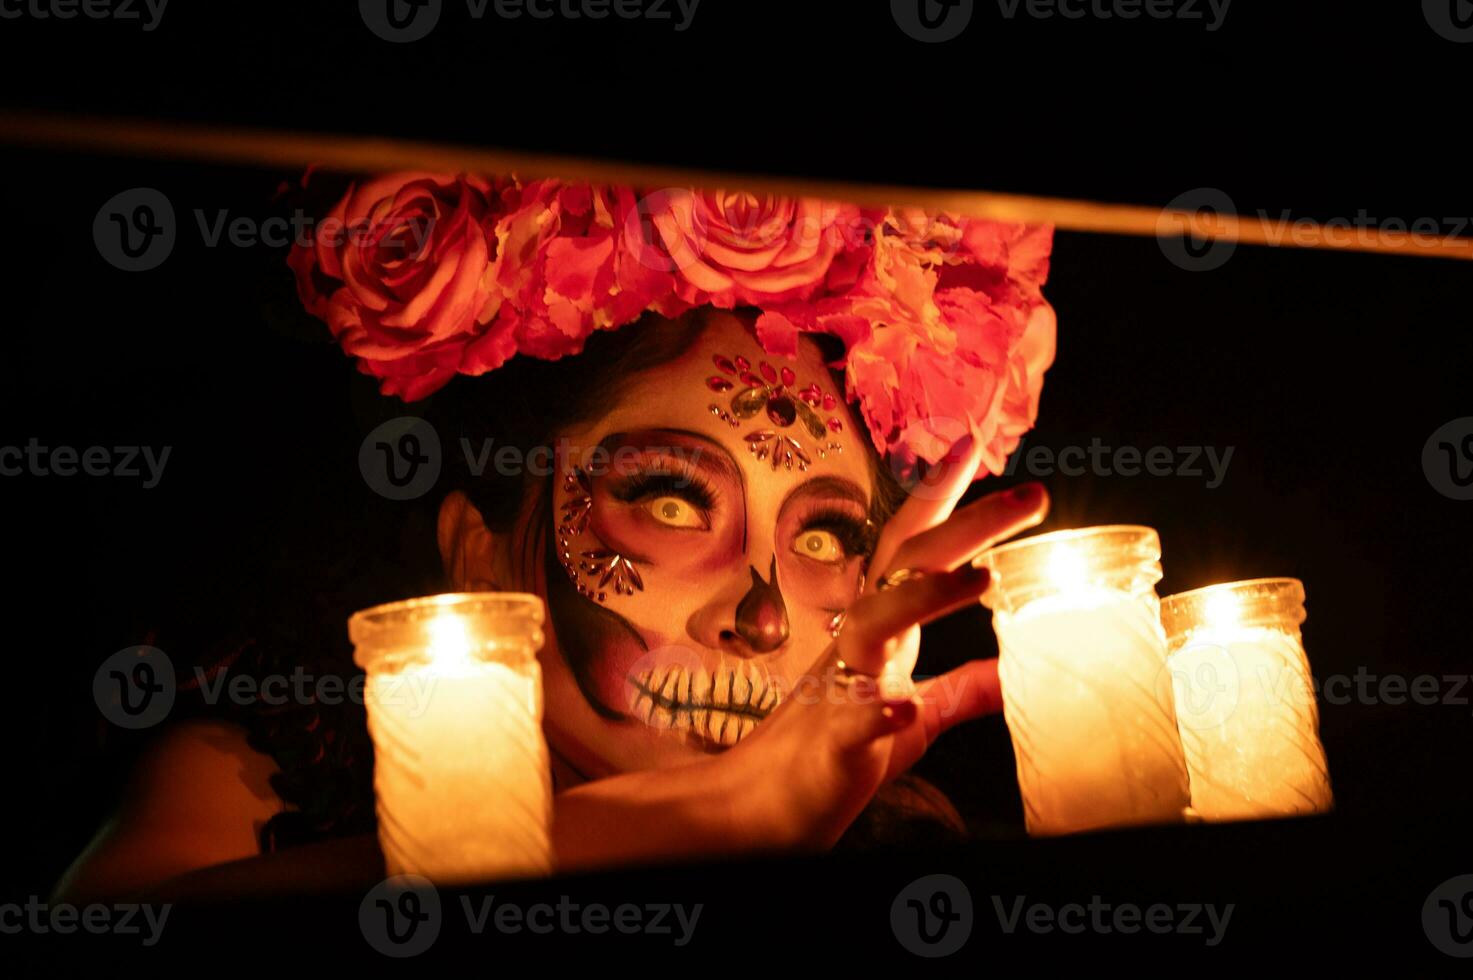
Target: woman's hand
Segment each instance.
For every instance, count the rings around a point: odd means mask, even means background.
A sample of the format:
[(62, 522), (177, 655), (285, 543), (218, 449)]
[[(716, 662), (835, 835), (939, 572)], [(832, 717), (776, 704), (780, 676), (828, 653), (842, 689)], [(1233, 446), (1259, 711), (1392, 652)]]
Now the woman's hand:
[[(940, 733), (960, 722), (1000, 710), (1001, 700), (995, 660), (975, 661), (915, 686), (909, 679), (921, 625), (977, 601), (988, 585), (987, 570), (971, 566), (971, 559), (986, 548), (1043, 521), (1049, 502), (1042, 485), (1034, 483), (986, 496), (952, 513), (977, 466), (975, 453), (968, 452), (905, 503), (888, 525), (875, 553), (864, 593), (848, 610), (838, 636), (780, 706), (749, 736), (725, 754), (724, 761), (747, 768), (749, 791), (764, 798), (757, 825), (769, 827), (784, 846), (826, 848), (833, 845), (882, 784), (906, 771)], [(881, 588), (881, 580), (904, 569), (913, 573), (891, 588)]]

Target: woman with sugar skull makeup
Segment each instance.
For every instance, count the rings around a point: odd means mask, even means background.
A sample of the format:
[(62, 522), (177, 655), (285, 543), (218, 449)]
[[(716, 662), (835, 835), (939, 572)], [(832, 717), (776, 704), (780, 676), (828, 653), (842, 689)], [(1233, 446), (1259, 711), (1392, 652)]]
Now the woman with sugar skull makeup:
[[(555, 792), (554, 851), (560, 869), (774, 850), (825, 849), (842, 840), (882, 840), (909, 816), (958, 829), (959, 819), (940, 794), (905, 773), (944, 729), (1000, 708), (995, 661), (976, 661), (918, 684), (911, 681), (921, 625), (978, 600), (988, 580), (969, 560), (984, 548), (1042, 521), (1048, 500), (1036, 483), (956, 507), (972, 481), (1000, 469), (1036, 416), (1043, 373), (1054, 357), (1054, 317), (1040, 290), (1047, 273), (1051, 231), (898, 209), (870, 210), (822, 201), (426, 174), (392, 174), (355, 185), (329, 216), (351, 232), (292, 251), (300, 297), (386, 395), (426, 403), (441, 432), (530, 451), (553, 447), (552, 474), (461, 472), (440, 508), (437, 535), (449, 591), (515, 590), (544, 596), (550, 616), (541, 659)], [(180, 726), (143, 765), (131, 803), (68, 875), (62, 890), (76, 896), (159, 886), (180, 891), (290, 885), (306, 873), (373, 876), (372, 801), (361, 707), (328, 721), (274, 715), (269, 724)], [(160, 847), (142, 813), (198, 823), (194, 847)]]

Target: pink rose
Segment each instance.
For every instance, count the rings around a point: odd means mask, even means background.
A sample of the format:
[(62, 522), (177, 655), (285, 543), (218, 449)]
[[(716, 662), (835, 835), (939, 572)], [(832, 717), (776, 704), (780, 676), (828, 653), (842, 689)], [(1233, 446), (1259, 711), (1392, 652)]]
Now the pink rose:
[(649, 266), (657, 263), (675, 274), (679, 299), (690, 305), (709, 304), (726, 309), (739, 305), (769, 306), (805, 300), (826, 284), (832, 271), (853, 277), (855, 264), (835, 260), (867, 248), (860, 224), (860, 210), (854, 206), (808, 198), (794, 199), (737, 192), (672, 189), (650, 193), (641, 202), (641, 216), (647, 214), (661, 252), (653, 256), (647, 251), (640, 257)]
[(295, 246), (288, 260), (308, 311), (325, 320), (345, 352), (358, 359), (359, 369), (381, 379), (381, 391), (412, 402), (444, 386), (461, 368), (468, 353), (473, 351), (501, 303), (492, 276), (495, 256), (493, 186), (480, 178), (397, 172), (354, 186), (315, 230), (312, 246)]

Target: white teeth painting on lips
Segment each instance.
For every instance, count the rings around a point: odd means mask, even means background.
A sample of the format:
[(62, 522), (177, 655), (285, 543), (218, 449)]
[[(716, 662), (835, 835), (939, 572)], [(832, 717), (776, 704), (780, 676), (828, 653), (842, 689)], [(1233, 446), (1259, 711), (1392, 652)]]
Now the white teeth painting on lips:
[(628, 678), (632, 691), (632, 715), (655, 729), (691, 735), (720, 746), (731, 746), (747, 736), (780, 701), (778, 686), (764, 670), (751, 661), (740, 660), (721, 664), (714, 671), (674, 663), (645, 670)]

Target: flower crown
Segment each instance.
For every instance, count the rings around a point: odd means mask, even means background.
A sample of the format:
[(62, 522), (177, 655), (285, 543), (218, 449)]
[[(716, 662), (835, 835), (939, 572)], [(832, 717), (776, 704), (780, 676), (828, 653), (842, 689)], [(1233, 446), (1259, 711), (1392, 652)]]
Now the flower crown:
[(620, 328), (651, 311), (672, 318), (700, 305), (757, 307), (756, 339), (770, 355), (793, 357), (801, 332), (830, 334), (844, 342), (845, 397), (856, 404), (875, 444), (903, 477), (920, 459), (933, 464), (968, 433), (982, 446), (984, 467), (996, 475), (1036, 418), (1043, 375), (1055, 356), (1055, 315), (1040, 291), (1047, 275), (1053, 228), (964, 219), (952, 214), (685, 188), (644, 191), (632, 187), (395, 172), (354, 185), (319, 226), (310, 245), (296, 244), (288, 260), (307, 310), (322, 320), (363, 372), (379, 378), (381, 391), (412, 402), (435, 392), (458, 374), (482, 375), (520, 354), (551, 360), (580, 352), (593, 331)]

